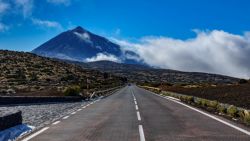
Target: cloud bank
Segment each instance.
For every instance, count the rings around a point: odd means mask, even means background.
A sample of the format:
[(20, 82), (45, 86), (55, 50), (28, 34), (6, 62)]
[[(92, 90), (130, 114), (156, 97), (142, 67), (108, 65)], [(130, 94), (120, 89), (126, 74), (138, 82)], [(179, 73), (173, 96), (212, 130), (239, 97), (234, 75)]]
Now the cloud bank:
[(175, 39), (167, 37), (145, 37), (141, 39), (136, 43), (122, 40), (112, 39), (122, 46), (124, 50), (129, 50), (133, 51), (138, 54), (141, 60), (145, 63), (156, 67), (186, 71), (204, 72), (222, 74), (236, 77), (245, 78), (250, 78), (250, 32), (247, 32), (243, 35), (239, 35), (231, 34), (227, 32), (218, 30), (208, 31), (202, 31), (194, 30), (198, 35), (194, 38), (185, 40)]
[(106, 60), (116, 62), (121, 62), (121, 60), (117, 57), (115, 55), (109, 54), (99, 53), (95, 56), (90, 58), (88, 58), (84, 61), (89, 62), (99, 61)]

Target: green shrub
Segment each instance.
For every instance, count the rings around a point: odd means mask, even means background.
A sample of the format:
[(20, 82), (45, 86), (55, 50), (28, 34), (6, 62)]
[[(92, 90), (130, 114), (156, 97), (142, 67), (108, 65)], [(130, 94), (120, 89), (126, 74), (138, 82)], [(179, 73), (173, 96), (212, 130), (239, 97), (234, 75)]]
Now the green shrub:
[(204, 107), (208, 106), (207, 105), (207, 100), (205, 99), (201, 99), (201, 105)]
[(230, 105), (227, 109), (227, 114), (232, 117), (238, 116), (237, 115), (237, 111), (238, 113), (237, 107), (236, 107), (232, 105)]
[(73, 86), (66, 88), (66, 90), (64, 91), (64, 95), (67, 96), (79, 96), (80, 91), (80, 87), (78, 86)]
[(217, 107), (217, 111), (220, 113), (226, 113), (226, 107), (224, 105), (218, 104)]
[(201, 98), (197, 98), (195, 101), (195, 104), (199, 106), (203, 103), (200, 102), (203, 100)]
[(211, 108), (216, 109), (218, 104), (218, 101), (207, 101), (207, 106)]
[(238, 112), (240, 117), (242, 121), (248, 125), (250, 125), (250, 112), (246, 110), (241, 110)]
[(180, 100), (185, 102), (192, 103), (194, 102), (194, 97), (192, 96), (180, 96)]

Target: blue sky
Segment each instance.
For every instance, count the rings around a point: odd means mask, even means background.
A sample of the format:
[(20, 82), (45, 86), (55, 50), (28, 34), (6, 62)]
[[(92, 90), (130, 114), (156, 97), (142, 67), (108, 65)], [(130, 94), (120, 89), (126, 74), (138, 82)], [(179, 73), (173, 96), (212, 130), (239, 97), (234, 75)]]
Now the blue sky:
[[(190, 71), (214, 73), (221, 74), (243, 78), (250, 78), (250, 15), (250, 0), (122, 0), (124, 1), (116, 0), (0, 0), (0, 49), (4, 49), (20, 51), (30, 51), (62, 32), (75, 27), (79, 25), (88, 30), (94, 33), (107, 37), (121, 46), (123, 50), (131, 50), (138, 54), (138, 58), (132, 59), (140, 60), (149, 65), (163, 68)], [(99, 55), (91, 57), (95, 59), (100, 57)], [(107, 55), (113, 57), (117, 56)]]
[(248, 0), (126, 0), (122, 1), (114, 0), (31, 0), (0, 0), (0, 49), (5, 49), (23, 51), (30, 51), (61, 32), (79, 25), (95, 33), (108, 37), (114, 37), (119, 39), (134, 40), (147, 36), (160, 36), (169, 37), (177, 39), (187, 39), (195, 37), (196, 33), (192, 29), (207, 30), (222, 30), (233, 34), (237, 34), (241, 35), (250, 30), (250, 1)]

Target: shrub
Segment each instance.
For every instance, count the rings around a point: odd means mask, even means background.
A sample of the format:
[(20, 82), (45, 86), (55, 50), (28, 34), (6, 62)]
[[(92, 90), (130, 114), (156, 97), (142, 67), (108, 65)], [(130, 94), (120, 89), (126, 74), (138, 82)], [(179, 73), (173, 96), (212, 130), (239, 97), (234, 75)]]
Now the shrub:
[(207, 106), (212, 108), (215, 109), (217, 108), (218, 102), (219, 101), (207, 101)]
[(67, 96), (79, 96), (80, 91), (80, 87), (78, 86), (73, 86), (66, 88), (66, 90), (64, 91), (64, 95)]
[(194, 97), (192, 96), (180, 96), (181, 101), (188, 102), (189, 103), (193, 103), (194, 101)]
[(217, 111), (221, 113), (226, 113), (226, 107), (224, 105), (218, 104), (217, 107)]
[(247, 124), (248, 125), (250, 125), (250, 112), (246, 110), (240, 110), (239, 113), (240, 118), (244, 121), (243, 122)]
[(201, 105), (204, 107), (208, 106), (207, 105), (207, 100), (205, 99), (201, 99)]
[(200, 98), (198, 98), (194, 101), (196, 105), (200, 106), (201, 104), (202, 99)]
[(227, 109), (227, 114), (232, 117), (238, 116), (237, 115), (237, 113), (238, 111), (236, 107), (232, 105), (230, 105)]
[(238, 83), (240, 84), (244, 84), (249, 82), (245, 79), (240, 79)]

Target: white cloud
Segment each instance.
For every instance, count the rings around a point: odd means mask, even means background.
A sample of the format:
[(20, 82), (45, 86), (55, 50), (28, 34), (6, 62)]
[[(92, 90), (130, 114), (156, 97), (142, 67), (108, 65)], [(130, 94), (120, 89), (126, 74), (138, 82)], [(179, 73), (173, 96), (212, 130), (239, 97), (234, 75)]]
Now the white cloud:
[(22, 15), (26, 18), (30, 16), (31, 14), (32, 16), (32, 12), (34, 5), (33, 0), (14, 0), (14, 4), (15, 4), (17, 9), (22, 11)]
[(194, 38), (186, 40), (175, 39), (166, 37), (146, 37), (142, 38), (139, 42), (135, 43), (121, 40), (116, 40), (117, 43), (124, 47), (125, 50), (131, 50), (137, 53), (144, 62), (152, 66), (164, 68), (174, 69), (186, 71), (194, 71), (214, 73), (223, 74), (237, 77), (246, 78), (250, 78), (250, 32), (248, 32), (243, 35), (239, 35), (231, 34), (227, 32), (217, 30), (209, 31), (201, 31), (195, 30), (198, 35)]
[(61, 27), (60, 23), (53, 21), (44, 20), (36, 19), (33, 18), (32, 20), (33, 24), (40, 26), (45, 27), (53, 28), (62, 29), (62, 25)]
[(115, 55), (109, 54), (99, 53), (95, 56), (90, 58), (88, 58), (84, 61), (89, 62), (99, 61), (106, 60), (116, 62), (121, 62), (121, 60), (117, 57)]
[(64, 4), (63, 5), (67, 6), (71, 4), (71, 0), (47, 0), (48, 3), (50, 3), (58, 5)]
[(81, 33), (75, 32), (73, 33), (81, 39), (87, 42), (92, 43), (91, 39), (88, 33), (87, 32)]
[(4, 13), (9, 9), (10, 5), (9, 4), (4, 2), (0, 0), (0, 14), (3, 14)]
[(10, 28), (6, 25), (2, 23), (0, 23), (0, 32), (4, 32)]

